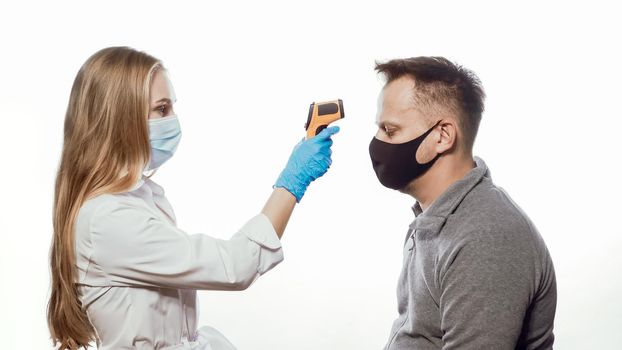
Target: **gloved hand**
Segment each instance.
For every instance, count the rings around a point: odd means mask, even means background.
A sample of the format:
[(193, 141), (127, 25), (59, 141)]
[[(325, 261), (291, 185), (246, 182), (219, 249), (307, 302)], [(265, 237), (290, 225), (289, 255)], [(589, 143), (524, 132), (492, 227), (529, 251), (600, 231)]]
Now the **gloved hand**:
[(292, 152), (285, 168), (280, 174), (273, 188), (279, 187), (283, 187), (296, 197), (297, 202), (300, 202), (307, 188), (311, 182), (325, 174), (332, 163), (331, 156), (332, 152), (330, 148), (333, 143), (330, 137), (339, 131), (339, 126), (334, 126), (323, 129), (318, 135), (309, 139), (303, 139), (295, 146)]

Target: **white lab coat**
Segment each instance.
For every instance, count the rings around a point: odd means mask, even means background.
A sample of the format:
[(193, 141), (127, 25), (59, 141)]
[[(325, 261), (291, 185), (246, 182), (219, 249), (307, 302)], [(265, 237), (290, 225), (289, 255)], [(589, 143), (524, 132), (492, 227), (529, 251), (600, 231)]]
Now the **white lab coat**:
[(204, 234), (188, 234), (176, 227), (175, 215), (160, 186), (144, 176), (130, 191), (119, 194), (104, 194), (86, 201), (78, 213), (75, 229), (76, 251), (80, 299), (101, 341), (100, 349), (188, 349), (227, 350), (235, 348), (225, 337), (213, 328), (205, 326), (197, 329), (198, 312), (196, 290), (241, 290), (247, 288), (257, 278), (284, 260), (281, 244), (271, 223), (265, 215), (259, 214), (251, 219), (228, 240), (217, 239)]

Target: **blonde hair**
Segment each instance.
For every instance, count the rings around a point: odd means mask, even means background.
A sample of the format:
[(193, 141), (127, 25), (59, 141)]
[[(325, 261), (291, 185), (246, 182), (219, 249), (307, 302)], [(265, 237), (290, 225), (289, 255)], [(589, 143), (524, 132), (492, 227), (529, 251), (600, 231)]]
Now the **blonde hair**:
[(164, 68), (159, 60), (147, 54), (128, 47), (109, 47), (96, 52), (82, 65), (73, 83), (64, 123), (64, 138), (61, 158), (56, 179), (53, 212), (53, 238), (50, 250), (51, 292), (47, 310), (47, 320), (53, 345), (60, 343), (60, 349), (70, 349), (87, 348), (90, 341), (100, 341), (78, 296), (74, 225), (78, 211), (86, 200), (104, 193), (115, 193), (127, 190), (139, 179), (150, 157), (150, 147), (147, 120), (149, 112), (149, 95), (151, 82), (154, 72)]

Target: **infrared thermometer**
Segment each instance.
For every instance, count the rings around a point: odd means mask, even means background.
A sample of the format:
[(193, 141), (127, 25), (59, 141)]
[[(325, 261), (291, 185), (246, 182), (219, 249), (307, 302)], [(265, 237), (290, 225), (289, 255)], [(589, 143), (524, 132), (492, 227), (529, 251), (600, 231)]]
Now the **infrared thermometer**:
[(344, 117), (343, 103), (341, 99), (323, 102), (315, 102), (311, 103), (309, 110), (308, 118), (305, 124), (306, 136), (307, 139), (314, 137), (323, 130), (331, 123)]

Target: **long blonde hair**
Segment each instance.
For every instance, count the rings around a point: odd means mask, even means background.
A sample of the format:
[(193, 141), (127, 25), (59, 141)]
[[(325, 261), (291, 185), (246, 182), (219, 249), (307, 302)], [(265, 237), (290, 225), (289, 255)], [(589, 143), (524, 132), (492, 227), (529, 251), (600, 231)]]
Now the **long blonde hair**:
[(64, 123), (64, 139), (61, 159), (56, 179), (53, 212), (53, 238), (50, 251), (51, 279), (51, 293), (47, 310), (47, 319), (53, 345), (60, 343), (60, 349), (70, 349), (87, 348), (91, 341), (99, 342), (94, 328), (89, 321), (86, 311), (78, 298), (74, 224), (80, 207), (88, 199), (104, 193), (115, 193), (127, 190), (139, 179), (150, 156), (150, 147), (147, 120), (149, 112), (149, 91), (154, 72), (164, 68), (159, 60), (147, 54), (128, 47), (109, 47), (94, 53), (81, 67), (73, 83)]

